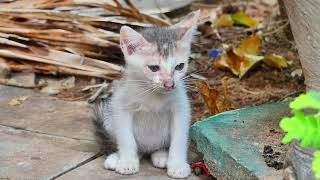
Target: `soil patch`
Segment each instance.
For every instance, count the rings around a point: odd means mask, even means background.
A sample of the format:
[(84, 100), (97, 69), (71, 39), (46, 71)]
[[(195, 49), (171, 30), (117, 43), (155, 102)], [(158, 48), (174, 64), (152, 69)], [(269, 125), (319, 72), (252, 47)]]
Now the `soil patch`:
[(285, 145), (280, 142), (280, 140), (284, 134), (281, 130), (280, 132), (274, 129), (270, 129), (269, 132), (269, 136), (266, 137), (269, 142), (267, 145), (264, 145), (263, 150), (262, 156), (263, 156), (267, 166), (274, 168), (277, 170), (283, 169), (284, 167), (285, 159), (288, 148), (288, 145)]

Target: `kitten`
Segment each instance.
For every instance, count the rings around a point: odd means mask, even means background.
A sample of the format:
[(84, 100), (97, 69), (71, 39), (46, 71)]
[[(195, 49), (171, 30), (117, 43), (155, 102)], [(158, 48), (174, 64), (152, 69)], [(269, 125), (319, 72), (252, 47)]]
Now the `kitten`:
[(140, 33), (124, 25), (120, 31), (120, 46), (126, 61), (126, 68), (123, 76), (118, 82), (114, 82), (113, 93), (111, 97), (100, 102), (96, 108), (96, 116), (102, 123), (104, 129), (112, 139), (116, 142), (118, 151), (109, 155), (105, 161), (104, 165), (106, 169), (114, 170), (121, 174), (133, 174), (139, 172), (139, 158), (143, 154), (151, 154), (151, 159), (154, 166), (160, 168), (167, 168), (168, 175), (174, 178), (185, 178), (189, 176), (191, 172), (190, 166), (187, 162), (188, 132), (191, 116), (190, 107), (183, 79), (186, 74), (188, 66), (188, 59), (190, 55), (191, 42), (196, 26), (200, 11), (190, 13), (184, 20), (179, 23), (170, 27), (162, 28), (158, 27), (148, 28)]

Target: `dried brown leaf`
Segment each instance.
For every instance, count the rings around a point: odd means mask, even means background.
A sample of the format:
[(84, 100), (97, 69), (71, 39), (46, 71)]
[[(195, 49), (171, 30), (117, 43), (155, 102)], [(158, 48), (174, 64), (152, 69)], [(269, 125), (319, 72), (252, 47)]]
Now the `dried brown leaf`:
[(223, 14), (223, 16), (222, 14), (216, 22), (215, 25), (217, 28), (224, 27), (231, 27), (235, 24), (234, 23), (230, 15), (226, 14)]
[(230, 97), (230, 95), (228, 89), (228, 78), (226, 77), (221, 80), (223, 88), (224, 88), (223, 100), (222, 103), (218, 104), (218, 105), (220, 112), (222, 112), (232, 110), (234, 109), (234, 106), (232, 101)]
[(217, 106), (217, 101), (219, 94), (220, 93), (216, 90), (212, 88), (208, 85), (206, 81), (198, 81), (197, 84), (198, 89), (199, 87), (200, 93), (201, 93), (208, 108), (212, 116), (213, 115), (218, 114), (220, 112)]
[(230, 71), (241, 78), (250, 70), (258, 64), (263, 58), (263, 56), (257, 56), (260, 54), (262, 41), (260, 36), (258, 35), (252, 35), (245, 39), (241, 42), (238, 48), (234, 48), (234, 49), (231, 48), (226, 51), (226, 54), (222, 54), (217, 57), (214, 62), (214, 67)]
[(214, 62), (213, 66), (216, 68), (230, 71), (234, 74), (238, 76), (240, 74), (240, 70), (241, 62), (242, 61), (241, 57), (234, 53), (233, 49), (228, 49), (226, 52), (226, 54), (222, 54), (217, 57), (214, 61)]
[(268, 55), (264, 57), (263, 62), (272, 67), (274, 67), (279, 68), (279, 69), (288, 67), (288, 63), (286, 59), (282, 56), (274, 54), (270, 55)]
[(20, 105), (26, 100), (30, 97), (26, 95), (24, 96), (19, 96), (12, 99), (10, 101), (8, 104), (11, 106), (16, 106)]
[(241, 42), (237, 51), (241, 51), (246, 54), (255, 55), (260, 55), (261, 51), (262, 41), (262, 39), (260, 35), (255, 34), (255, 35), (250, 36), (245, 39)]

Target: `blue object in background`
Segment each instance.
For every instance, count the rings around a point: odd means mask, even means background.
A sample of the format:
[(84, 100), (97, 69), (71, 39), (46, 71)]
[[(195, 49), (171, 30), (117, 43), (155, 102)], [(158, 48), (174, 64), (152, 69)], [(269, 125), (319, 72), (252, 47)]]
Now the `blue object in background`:
[(224, 52), (225, 51), (218, 49), (213, 49), (211, 50), (210, 51), (209, 55), (211, 58), (215, 58), (220, 54)]

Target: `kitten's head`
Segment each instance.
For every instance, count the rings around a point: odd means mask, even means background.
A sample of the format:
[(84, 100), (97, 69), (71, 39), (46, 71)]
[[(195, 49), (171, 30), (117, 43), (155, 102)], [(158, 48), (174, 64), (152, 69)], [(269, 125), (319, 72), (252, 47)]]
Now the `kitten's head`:
[(163, 89), (168, 91), (174, 89), (175, 84), (186, 74), (188, 65), (188, 59), (190, 55), (190, 51), (192, 38), (199, 16), (200, 12), (199, 10), (189, 14), (186, 18), (177, 24), (164, 28), (153, 27), (155, 28), (148, 28), (140, 33), (126, 26), (123, 26), (120, 31), (120, 46), (125, 57), (126, 62), (128, 66), (128, 71), (133, 70), (137, 73), (139, 73), (152, 83)]

